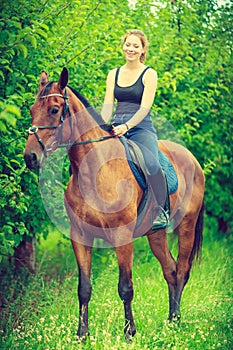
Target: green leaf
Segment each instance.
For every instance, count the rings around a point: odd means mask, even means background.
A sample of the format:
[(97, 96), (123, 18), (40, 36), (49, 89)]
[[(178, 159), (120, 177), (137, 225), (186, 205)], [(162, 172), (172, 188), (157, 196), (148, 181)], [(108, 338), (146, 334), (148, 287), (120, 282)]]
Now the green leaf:
[(32, 44), (33, 48), (36, 48), (37, 46), (37, 40), (35, 36), (31, 35), (27, 37), (27, 41), (28, 41)]
[(15, 45), (15, 49), (20, 53), (23, 54), (23, 57), (26, 58), (28, 54), (28, 50), (26, 46), (24, 45), (25, 44), (19, 43)]
[[(7, 105), (5, 111), (8, 113), (10, 113), (18, 117), (20, 117), (21, 113), (20, 114), (20, 110), (17, 106), (13, 105)], [(13, 126), (15, 125), (13, 124), (12, 124)]]
[(4, 134), (7, 130), (5, 123), (3, 123), (0, 119), (0, 131), (4, 132)]
[(36, 28), (36, 33), (45, 38), (47, 38), (47, 33), (41, 29), (40, 28)]
[(0, 71), (0, 76), (4, 82), (5, 78), (5, 77), (2, 71)]

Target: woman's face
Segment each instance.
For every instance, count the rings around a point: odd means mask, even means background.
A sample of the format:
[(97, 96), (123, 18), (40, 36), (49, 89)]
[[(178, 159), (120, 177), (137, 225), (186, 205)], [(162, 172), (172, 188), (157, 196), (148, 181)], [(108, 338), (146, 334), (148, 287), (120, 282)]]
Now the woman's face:
[(123, 50), (126, 58), (126, 60), (132, 61), (137, 60), (139, 61), (141, 56), (144, 51), (140, 38), (135, 35), (129, 35), (126, 39), (123, 46)]

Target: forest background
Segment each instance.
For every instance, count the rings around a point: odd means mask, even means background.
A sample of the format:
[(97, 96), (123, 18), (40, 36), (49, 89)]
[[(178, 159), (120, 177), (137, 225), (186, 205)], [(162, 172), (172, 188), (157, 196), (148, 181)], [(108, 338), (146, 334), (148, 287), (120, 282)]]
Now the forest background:
[[(2, 339), (1, 349), (77, 349), (77, 343), (74, 337), (77, 324), (76, 263), (67, 239), (62, 237), (51, 218), (56, 218), (56, 224), (61, 228), (66, 220), (63, 206), (59, 206), (68, 176), (68, 160), (64, 160), (63, 179), (61, 184), (52, 173), (60, 171), (59, 164), (51, 160), (50, 172), (46, 173), (49, 180), (45, 192), (51, 197), (50, 206), (46, 207), (40, 184), (41, 176), (37, 172), (26, 169), (23, 153), (31, 120), (29, 109), (33, 103), (38, 90), (40, 72), (45, 69), (50, 79), (56, 81), (64, 65), (69, 69), (70, 85), (78, 90), (99, 110), (104, 98), (106, 77), (109, 70), (123, 64), (121, 38), (127, 29), (138, 28), (147, 34), (150, 44), (146, 63), (157, 70), (159, 78), (158, 88), (153, 108), (153, 121), (160, 137), (181, 142), (196, 156), (204, 170), (206, 179), (204, 243), (201, 270), (193, 269), (191, 280), (186, 288), (182, 308), (185, 321), (180, 328), (172, 328), (163, 321), (168, 308), (163, 277), (144, 243), (135, 240), (137, 263), (134, 267), (136, 294), (134, 308), (137, 315), (138, 336), (130, 349), (228, 349), (232, 348), (232, 294), (231, 279), (233, 206), (232, 201), (232, 58), (233, 19), (231, 2), (216, 0), (126, 1), (94, 0), (24, 0), (10, 1), (2, 0), (0, 26), (0, 143), (1, 151), (0, 174), (0, 305), (1, 309), (0, 332)], [(123, 324), (122, 306), (117, 300), (117, 269), (115, 255), (106, 249), (97, 250), (94, 257), (92, 278), (95, 292), (90, 319), (92, 336), (85, 349), (128, 349), (128, 345), (118, 339), (119, 329)], [(11, 271), (9, 261), (18, 263), (23, 254), (27, 267), (34, 269), (36, 260), (36, 275), (25, 276)], [(107, 306), (109, 314), (107, 318), (103, 305)], [(171, 242), (172, 250), (176, 251), (176, 247)]]
[(232, 192), (232, 89), (232, 4), (226, 1), (220, 2), (216, 0), (186, 1), (181, 0), (173, 1), (113, 1), (101, 0), (49, 1), (20, 0), (12, 2), (1, 1), (0, 84), (0, 139), (1, 153), (0, 176), (0, 206), (1, 210), (0, 223), (0, 257), (14, 254), (14, 249), (22, 242), (42, 233), (46, 237), (50, 220), (45, 211), (38, 189), (38, 173), (27, 171), (23, 158), (23, 151), (26, 143), (27, 131), (31, 122), (29, 108), (34, 101), (37, 92), (40, 72), (44, 69), (49, 75), (50, 80), (57, 80), (62, 68), (66, 66), (69, 70), (70, 84), (81, 92), (98, 109), (103, 103), (106, 76), (109, 70), (122, 64), (121, 38), (128, 29), (139, 28), (147, 34), (150, 43), (147, 64), (157, 70), (159, 78), (158, 90), (153, 108), (153, 121), (160, 137), (174, 140), (178, 137), (197, 158), (205, 171), (206, 179), (205, 208), (208, 218), (212, 223), (213, 229), (229, 235), (232, 229), (233, 215)]
[(160, 137), (175, 138), (179, 135), (180, 139), (195, 155), (204, 169), (206, 177), (206, 187), (205, 200), (206, 212), (213, 228), (229, 235), (232, 228), (233, 217), (232, 206), (232, 85), (232, 5), (226, 1), (221, 7), (218, 1), (139, 1), (129, 2), (124, 0), (120, 2), (103, 0), (95, 1), (32, 1), (19, 0), (14, 2), (1, 1), (0, 84), (0, 141), (1, 153), (0, 176), (0, 206), (1, 210), (0, 225), (0, 255), (14, 254), (14, 248), (27, 238), (42, 233), (46, 236), (49, 220), (38, 192), (38, 175), (27, 170), (23, 158), (23, 152), (26, 140), (26, 132), (31, 122), (29, 110), (37, 92), (40, 72), (45, 69), (51, 80), (56, 80), (61, 70), (65, 65), (69, 70), (70, 84), (81, 92), (97, 108), (103, 104), (106, 76), (109, 70), (123, 63), (121, 39), (127, 29), (139, 28), (147, 34), (150, 43), (147, 64), (158, 71), (159, 83), (153, 110), (153, 120)]

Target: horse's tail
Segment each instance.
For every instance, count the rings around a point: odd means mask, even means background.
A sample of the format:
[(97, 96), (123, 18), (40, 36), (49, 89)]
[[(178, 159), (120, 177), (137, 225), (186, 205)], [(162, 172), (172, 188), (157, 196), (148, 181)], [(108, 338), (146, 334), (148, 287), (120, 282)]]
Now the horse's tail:
[(201, 257), (202, 247), (203, 233), (204, 215), (204, 200), (202, 203), (202, 206), (199, 213), (195, 228), (195, 236), (193, 248), (191, 253), (189, 261), (191, 266), (193, 260), (195, 259), (198, 261), (200, 261)]

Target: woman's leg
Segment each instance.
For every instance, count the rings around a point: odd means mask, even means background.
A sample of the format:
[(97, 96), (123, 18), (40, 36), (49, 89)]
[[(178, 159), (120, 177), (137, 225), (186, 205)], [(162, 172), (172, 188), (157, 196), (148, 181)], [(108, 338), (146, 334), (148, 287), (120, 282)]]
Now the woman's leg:
[(166, 201), (169, 195), (168, 192), (166, 179), (162, 169), (158, 160), (158, 146), (157, 137), (156, 133), (149, 131), (140, 129), (129, 133), (128, 138), (136, 143), (140, 148), (143, 154), (144, 158), (148, 171), (148, 181), (151, 189), (154, 196), (155, 203), (157, 203), (155, 210), (155, 218), (152, 224), (152, 229), (157, 229), (167, 227), (169, 224), (168, 205), (166, 205)]

